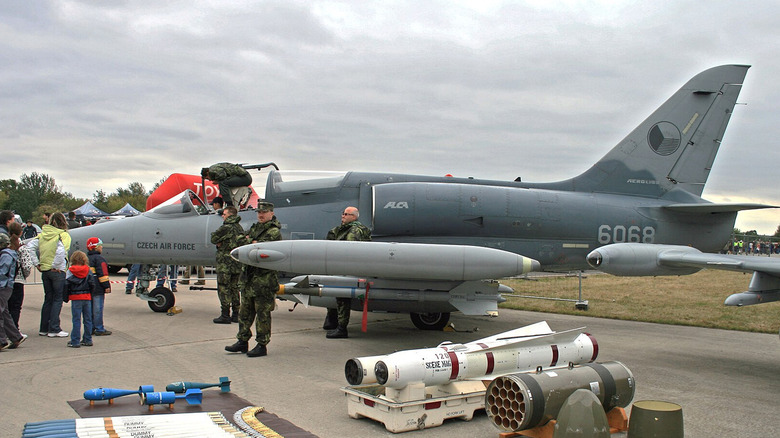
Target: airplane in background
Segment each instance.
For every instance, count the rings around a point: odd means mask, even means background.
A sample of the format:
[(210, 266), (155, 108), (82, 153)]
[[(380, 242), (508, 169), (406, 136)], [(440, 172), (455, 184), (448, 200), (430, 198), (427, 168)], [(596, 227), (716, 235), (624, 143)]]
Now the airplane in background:
[[(302, 175), (273, 169), (267, 176), (264, 199), (274, 203), (285, 241), (323, 240), (328, 230), (339, 223), (339, 215), (347, 205), (359, 207), (360, 221), (371, 228), (374, 242), (427, 245), (440, 249), (440, 245), (457, 245), (470, 254), (474, 247), (495, 249), (537, 261), (543, 270), (560, 271), (587, 269), (587, 255), (597, 248), (616, 243), (692, 246), (706, 252), (717, 252), (730, 237), (738, 211), (772, 207), (759, 204), (715, 204), (700, 198), (749, 66), (725, 65), (706, 70), (693, 77), (592, 167), (580, 175), (564, 181), (544, 183), (410, 175), (394, 173), (336, 172)], [(158, 263), (188, 265), (214, 265), (215, 250), (209, 235), (223, 222), (190, 190), (139, 216), (71, 231), (74, 249), (83, 249), (87, 238), (94, 235), (104, 240), (104, 255), (110, 263)], [(370, 271), (378, 277), (358, 278), (363, 270), (356, 266), (354, 273), (290, 272), (287, 278), (300, 275), (288, 290), (350, 288), (354, 310), (409, 312), (417, 328), (439, 329), (445, 326), (453, 310), (472, 315), (496, 315), (502, 292), (509, 288), (471, 279), (382, 278), (382, 272)], [(173, 293), (157, 287), (148, 298), (153, 310), (164, 311), (173, 305)], [(365, 303), (358, 290), (367, 282), (380, 283), (387, 293)], [(306, 246), (305, 256), (290, 267), (309, 267), (327, 254)], [(308, 305), (334, 307), (335, 295), (308, 296)], [(447, 253), (437, 249), (426, 254), (432, 271)], [(253, 210), (239, 212), (246, 229), (257, 219)], [(280, 292), (279, 298), (302, 303), (301, 294)]]

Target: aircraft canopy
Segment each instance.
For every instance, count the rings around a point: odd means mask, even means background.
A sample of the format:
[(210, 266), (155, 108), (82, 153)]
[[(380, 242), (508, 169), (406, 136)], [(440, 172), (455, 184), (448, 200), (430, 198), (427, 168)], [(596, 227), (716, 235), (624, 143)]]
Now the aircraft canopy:
[(195, 216), (209, 213), (209, 209), (205, 203), (191, 190), (187, 189), (165, 201), (143, 214), (149, 216), (160, 218), (165, 217)]

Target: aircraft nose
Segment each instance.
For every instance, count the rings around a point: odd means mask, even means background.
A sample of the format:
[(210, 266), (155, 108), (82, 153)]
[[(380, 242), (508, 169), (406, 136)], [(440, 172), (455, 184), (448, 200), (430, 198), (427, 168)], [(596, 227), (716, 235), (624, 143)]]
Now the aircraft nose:
[(603, 262), (603, 256), (598, 250), (594, 250), (587, 255), (587, 262), (592, 268), (599, 269)]

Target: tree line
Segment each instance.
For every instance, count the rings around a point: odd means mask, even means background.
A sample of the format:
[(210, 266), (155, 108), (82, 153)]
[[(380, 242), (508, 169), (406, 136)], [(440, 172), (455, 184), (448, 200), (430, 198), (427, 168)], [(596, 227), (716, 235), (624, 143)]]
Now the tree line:
[[(21, 175), (18, 181), (11, 179), (0, 180), (0, 210), (13, 210), (25, 220), (31, 217), (34, 223), (42, 224), (44, 212), (67, 212), (78, 208), (89, 200), (98, 208), (109, 213), (119, 210), (127, 203), (141, 211), (145, 209), (147, 197), (164, 182), (165, 178), (156, 183), (148, 192), (140, 182), (131, 182), (126, 188), (118, 187), (115, 192), (108, 194), (101, 189), (96, 190), (92, 199), (75, 198), (71, 193), (62, 191), (51, 176), (34, 172), (29, 175), (25, 174)], [(758, 235), (756, 229), (744, 232), (735, 227), (732, 235), (737, 238), (760, 237), (771, 237)], [(780, 224), (777, 229), (772, 237), (780, 238)]]
[(42, 224), (44, 212), (68, 212), (78, 208), (88, 201), (92, 202), (96, 207), (108, 213), (119, 210), (127, 203), (141, 211), (145, 210), (147, 198), (165, 179), (157, 183), (151, 190), (147, 191), (140, 182), (132, 182), (125, 188), (117, 188), (115, 192), (108, 194), (101, 189), (97, 190), (91, 199), (77, 198), (57, 185), (54, 178), (46, 174), (34, 172), (21, 175), (18, 180), (10, 179), (0, 180), (0, 209), (7, 210), (13, 210), (25, 220), (32, 219), (34, 223)]

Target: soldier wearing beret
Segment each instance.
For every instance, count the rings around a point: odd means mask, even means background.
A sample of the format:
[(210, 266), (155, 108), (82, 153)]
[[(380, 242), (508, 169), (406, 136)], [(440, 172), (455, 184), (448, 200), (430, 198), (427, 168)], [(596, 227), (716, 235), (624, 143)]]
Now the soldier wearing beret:
[[(232, 345), (224, 347), (227, 352), (245, 352), (250, 357), (267, 356), (267, 345), (270, 341), (271, 329), (271, 313), (275, 305), (275, 296), (279, 287), (277, 271), (246, 265), (244, 269), (245, 280), (242, 292), (239, 314), (239, 330), (237, 336), (238, 341)], [(281, 240), (281, 225), (273, 213), (274, 205), (269, 202), (258, 202), (257, 209), (258, 222), (252, 225), (246, 237), (249, 243), (254, 243)], [(248, 351), (248, 341), (252, 337), (251, 326), (255, 322), (257, 346)]]

